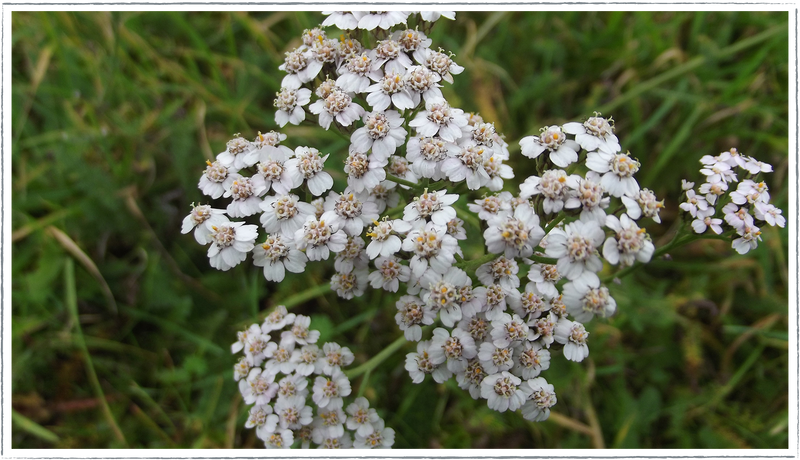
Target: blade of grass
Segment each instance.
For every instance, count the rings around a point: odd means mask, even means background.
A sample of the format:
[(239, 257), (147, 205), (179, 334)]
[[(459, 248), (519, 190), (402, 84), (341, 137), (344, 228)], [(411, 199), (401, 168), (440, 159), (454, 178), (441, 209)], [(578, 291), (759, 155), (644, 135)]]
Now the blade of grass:
[[(657, 87), (670, 80), (700, 67), (707, 63), (709, 58), (705, 56), (698, 56), (685, 63), (637, 85), (630, 90), (598, 109), (602, 113), (607, 113), (612, 110), (652, 89)], [(789, 24), (783, 24), (771, 28), (763, 32), (739, 41), (719, 51), (712, 56), (715, 59), (721, 59), (758, 44), (768, 39), (773, 36), (786, 31)]]
[(108, 405), (103, 391), (95, 371), (92, 359), (84, 340), (77, 309), (77, 298), (75, 286), (74, 263), (72, 259), (66, 258), (64, 275), (66, 304), (69, 310), (73, 324), (74, 323), (77, 342), (86, 364), (86, 372), (93, 390), (101, 405), (103, 413), (113, 432), (118, 441), (127, 447), (127, 442), (114, 417)]
[(34, 436), (47, 442), (55, 444), (59, 442), (60, 438), (56, 434), (17, 412), (18, 411), (12, 409), (12, 421), (15, 426), (24, 431)]
[(661, 171), (670, 161), (679, 148), (686, 140), (690, 135), (698, 120), (705, 110), (705, 106), (701, 104), (696, 106), (693, 112), (686, 119), (679, 130), (664, 150), (658, 155), (656, 163), (649, 168), (647, 173), (642, 182), (646, 184), (652, 184), (654, 179), (659, 175)]
[(134, 403), (131, 403), (131, 411), (136, 418), (141, 421), (143, 425), (147, 427), (154, 432), (170, 447), (175, 447), (174, 441), (162, 430), (160, 426), (147, 415), (139, 406)]
[(121, 310), (125, 313), (153, 324), (165, 330), (182, 336), (186, 339), (199, 345), (218, 355), (224, 353), (224, 349), (212, 341), (196, 334), (186, 329), (175, 323), (148, 313), (126, 306), (122, 306)]
[(46, 230), (48, 234), (52, 237), (71, 255), (80, 262), (83, 267), (100, 283), (102, 291), (105, 297), (110, 310), (116, 315), (118, 312), (118, 308), (116, 302), (109, 286), (93, 261), (70, 237), (56, 227), (48, 226)]

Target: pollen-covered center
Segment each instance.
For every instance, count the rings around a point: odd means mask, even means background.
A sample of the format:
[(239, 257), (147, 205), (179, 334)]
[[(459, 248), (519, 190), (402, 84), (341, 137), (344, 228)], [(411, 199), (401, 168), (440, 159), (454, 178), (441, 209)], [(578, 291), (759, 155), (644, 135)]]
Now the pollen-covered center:
[(254, 188), (250, 178), (245, 177), (241, 177), (233, 182), (231, 186), (231, 191), (232, 197), (234, 201), (238, 201), (245, 200), (250, 197), (254, 195)]
[(594, 254), (595, 250), (594, 244), (589, 239), (578, 234), (573, 234), (568, 237), (566, 241), (566, 247), (569, 258), (573, 261), (586, 261)]
[(639, 170), (640, 164), (638, 160), (632, 158), (627, 154), (617, 154), (610, 162), (611, 169), (617, 176), (624, 177), (631, 177)]
[(529, 237), (529, 232), (524, 223), (516, 218), (507, 218), (500, 226), (500, 235), (507, 245), (514, 247), (519, 250), (523, 248), (528, 243)]
[(274, 102), (274, 106), (278, 109), (287, 112), (292, 112), (295, 108), (297, 104), (297, 95), (295, 90), (286, 88), (281, 88), (281, 90), (276, 93), (276, 98)]
[(430, 288), (430, 296), (428, 302), (429, 304), (435, 311), (443, 308), (447, 308), (459, 300), (459, 291), (454, 284), (441, 280), (431, 285)]
[(495, 393), (500, 396), (507, 398), (509, 398), (514, 395), (517, 390), (517, 387), (509, 377), (500, 377), (495, 383), (493, 387)]
[(428, 258), (438, 255), (441, 245), (441, 240), (438, 234), (434, 230), (428, 231), (424, 230), (420, 231), (415, 241), (415, 252), (419, 257)]
[(556, 150), (567, 140), (565, 135), (559, 126), (551, 126), (543, 128), (539, 138), (539, 140), (542, 145), (551, 150)]
[(423, 159), (434, 162), (438, 162), (447, 158), (447, 152), (446, 143), (442, 140), (437, 138), (423, 137), (420, 140), (420, 152)]
[(367, 118), (365, 122), (365, 127), (370, 137), (375, 140), (381, 139), (388, 135), (390, 130), (389, 122), (386, 116), (383, 113), (377, 112)]
[(339, 89), (335, 89), (324, 99), (323, 106), (324, 108), (329, 114), (336, 115), (347, 109), (352, 104), (352, 98), (345, 92)]
[(214, 242), (219, 248), (226, 248), (232, 245), (235, 240), (235, 236), (236, 232), (235, 228), (224, 224), (219, 227), (212, 227), (213, 232), (212, 235)]
[(584, 126), (589, 133), (597, 137), (604, 139), (609, 135), (613, 134), (613, 124), (606, 119), (598, 116), (594, 116), (589, 118), (585, 123), (584, 121)]
[(286, 52), (285, 57), (285, 71), (290, 74), (296, 73), (302, 70), (306, 67), (308, 63), (306, 58), (303, 52), (299, 51), (294, 51), (290, 52)]
[(344, 194), (340, 195), (336, 201), (334, 207), (336, 214), (346, 218), (353, 218), (361, 216), (363, 204), (351, 193), (346, 195)]
[(416, 92), (422, 93), (436, 86), (438, 77), (435, 77), (433, 72), (424, 67), (417, 67), (406, 75), (406, 85)]
[(592, 288), (581, 298), (583, 310), (602, 317), (605, 317), (605, 310), (609, 300), (609, 290), (605, 287), (598, 288)]
[(291, 218), (295, 216), (299, 211), (296, 205), (296, 201), (290, 196), (285, 195), (280, 197), (272, 203), (272, 206), (275, 211), (276, 216), (278, 220), (283, 220)]
[(258, 163), (257, 167), (260, 174), (266, 179), (272, 181), (279, 181), (284, 170), (283, 164), (281, 162), (274, 160), (268, 160), (270, 161)]
[(307, 150), (299, 155), (299, 159), (298, 166), (300, 171), (304, 178), (309, 179), (324, 169), (324, 161), (320, 155), (319, 151), (313, 148), (308, 148)]
[(581, 345), (585, 344), (588, 338), (589, 334), (585, 329), (583, 325), (579, 323), (573, 323), (570, 330), (568, 338), (570, 342), (577, 343), (575, 344)]
[(222, 165), (217, 161), (212, 163), (208, 163), (204, 173), (207, 178), (211, 181), (217, 183), (221, 183), (227, 178), (228, 174), (227, 168)]

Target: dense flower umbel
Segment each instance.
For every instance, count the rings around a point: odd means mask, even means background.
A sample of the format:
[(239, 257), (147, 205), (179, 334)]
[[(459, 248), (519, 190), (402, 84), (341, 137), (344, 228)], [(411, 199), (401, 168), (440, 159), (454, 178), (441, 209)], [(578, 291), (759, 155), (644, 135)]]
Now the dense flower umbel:
[[(591, 320), (602, 321), (616, 313), (615, 287), (605, 285), (598, 273), (643, 264), (660, 255), (645, 229), (660, 222), (665, 201), (636, 181), (641, 164), (620, 145), (612, 118), (600, 114), (559, 125), (545, 125), (538, 135), (521, 138), (517, 159), (494, 123), (456, 107), (441, 91), (464, 70), (450, 52), (435, 47), (423, 31), (438, 17), (454, 18), (453, 12), (413, 14), (419, 29), (408, 27), (409, 12), (329, 12), (322, 26), (303, 31), (301, 47), (289, 51), (280, 69), (286, 74), (274, 103), (276, 125), (300, 124), (338, 132), (348, 145), (330, 141), (310, 147), (273, 130), (248, 138), (235, 134), (215, 160), (208, 162), (197, 185), (205, 196), (228, 202), (194, 205), (181, 228), (207, 246), (211, 266), (227, 271), (250, 257), (269, 282), (278, 282), (315, 264), (325, 266), (313, 272), (330, 280), (330, 289), (345, 300), (360, 296), (369, 288), (385, 290), (385, 303), (407, 341), (417, 342), (417, 351), (406, 356), (406, 369), (415, 384), (429, 378), (441, 383), (455, 377), (459, 387), (497, 411), (518, 410), (530, 421), (546, 420), (556, 400), (555, 389), (543, 377), (555, 356), (578, 362), (588, 357)], [(279, 308), (261, 325), (241, 332), (233, 349), (245, 353), (233, 370), (246, 402), (253, 405), (247, 423), (270, 448), (300, 446), (377, 448), (391, 446), (395, 436), (362, 398), (345, 403), (352, 389), (342, 370), (355, 359), (348, 348), (318, 343), (319, 335), (309, 329), (309, 319)], [(703, 185), (685, 184), (681, 210), (685, 212), (677, 243), (708, 235), (731, 239), (733, 249), (743, 254), (757, 247), (763, 225), (786, 226), (781, 210), (770, 204), (770, 189), (762, 177), (773, 167), (733, 150), (701, 157)], [(527, 162), (536, 175), (514, 179), (513, 162)], [(347, 33), (339, 40), (327, 37), (324, 27), (332, 24)]]

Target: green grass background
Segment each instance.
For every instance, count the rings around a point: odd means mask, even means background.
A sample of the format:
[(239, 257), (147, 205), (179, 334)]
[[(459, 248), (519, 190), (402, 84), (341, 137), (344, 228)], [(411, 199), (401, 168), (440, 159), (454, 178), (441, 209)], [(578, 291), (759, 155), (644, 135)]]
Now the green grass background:
[[(263, 447), (244, 425), (245, 408), (231, 375), (234, 358), (227, 350), (240, 326), (287, 299), (329, 339), (350, 347), (361, 364), (400, 335), (394, 320), (394, 295), (371, 291), (351, 302), (313, 288), (328, 281), (333, 268), (319, 263), (279, 284), (267, 283), (249, 261), (226, 273), (210, 269), (204, 248), (179, 230), (191, 202), (206, 201), (195, 186), (206, 160), (222, 150), (233, 134), (275, 129), (272, 101), (280, 82), (283, 53), (298, 45), (301, 31), (322, 21), (317, 13), (67, 12), (13, 12), (12, 17), (12, 164), (12, 361), (13, 447), (26, 448), (182, 447), (187, 448)], [(759, 249), (740, 257), (721, 241), (700, 242), (673, 252), (671, 261), (657, 260), (611, 288), (619, 306), (615, 318), (589, 323), (591, 356), (580, 365), (555, 356), (546, 377), (556, 387), (558, 403), (551, 421), (530, 424), (516, 414), (497, 414), (458, 389), (455, 382), (412, 384), (402, 364), (409, 344), (364, 378), (354, 380), (397, 434), (395, 447), (432, 448), (786, 448), (788, 444), (788, 368), (787, 231), (766, 227)], [(583, 119), (597, 110), (614, 117), (622, 145), (641, 161), (640, 183), (666, 199), (662, 226), (648, 226), (658, 245), (677, 217), (680, 178), (698, 179), (699, 157), (736, 147), (774, 165), (776, 171), (767, 179), (774, 202), (793, 223), (788, 207), (788, 16), (786, 12), (574, 12), (458, 13), (456, 22), (442, 19), (431, 34), (435, 45), (453, 52), (467, 70), (443, 90), (452, 103), (496, 123), (518, 154), (517, 140), (545, 125)], [(343, 140), (319, 129), (287, 128), (292, 145), (308, 144), (333, 153), (347, 148)], [(512, 161), (519, 182), (533, 172), (520, 155)]]

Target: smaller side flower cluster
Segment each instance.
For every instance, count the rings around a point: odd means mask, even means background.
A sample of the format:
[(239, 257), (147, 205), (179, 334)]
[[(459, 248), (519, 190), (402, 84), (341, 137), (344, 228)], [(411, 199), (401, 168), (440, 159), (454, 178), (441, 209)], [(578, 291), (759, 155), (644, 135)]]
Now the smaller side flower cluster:
[[(245, 427), (256, 429), (256, 435), (265, 442), (266, 448), (289, 448), (297, 444), (302, 448), (310, 448), (312, 444), (320, 448), (390, 448), (394, 442), (394, 429), (387, 428), (375, 409), (370, 408), (367, 399), (360, 396), (345, 406), (345, 398), (351, 395), (351, 384), (342, 369), (353, 362), (354, 357), (350, 350), (335, 343), (325, 343), (322, 347), (318, 347), (319, 331), (310, 329), (310, 317), (289, 313), (284, 306), (278, 306), (261, 325), (255, 324), (240, 332), (231, 347), (233, 353), (245, 354), (234, 367), (234, 379), (239, 382), (239, 389), (246, 403), (252, 405)], [(271, 340), (275, 334), (277, 341)]]
[[(706, 180), (696, 191), (692, 182), (684, 181), (682, 186), (685, 193), (685, 201), (679, 207), (690, 216), (692, 228), (696, 234), (703, 234), (709, 230), (719, 235), (732, 236), (732, 248), (740, 254), (744, 254), (756, 248), (761, 238), (761, 229), (754, 224), (756, 220), (774, 226), (784, 227), (786, 222), (780, 209), (770, 203), (769, 189), (765, 182), (760, 180), (762, 173), (772, 173), (772, 166), (748, 156), (740, 154), (737, 149), (733, 148), (716, 156), (705, 155), (700, 160), (703, 166), (699, 171), (706, 176)], [(736, 168), (745, 176), (734, 190), (731, 184), (738, 182)]]

